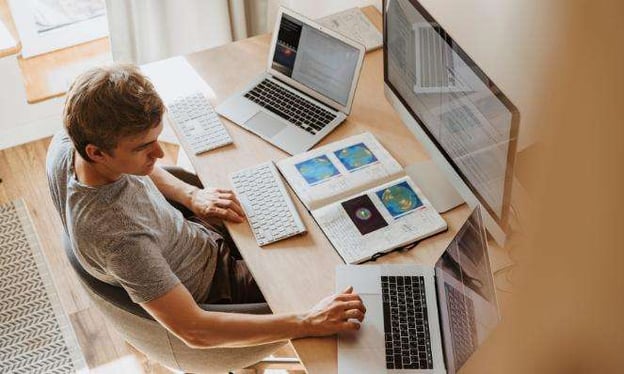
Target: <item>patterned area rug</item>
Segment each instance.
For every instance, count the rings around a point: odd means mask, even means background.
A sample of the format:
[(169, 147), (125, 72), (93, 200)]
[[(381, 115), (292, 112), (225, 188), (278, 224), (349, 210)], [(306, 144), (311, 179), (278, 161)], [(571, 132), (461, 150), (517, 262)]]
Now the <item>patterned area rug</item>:
[(69, 320), (63, 310), (51, 279), (49, 268), (42, 253), (31, 221), (23, 201), (17, 200), (8, 204), (0, 205), (0, 373), (72, 373), (85, 368), (84, 360)]

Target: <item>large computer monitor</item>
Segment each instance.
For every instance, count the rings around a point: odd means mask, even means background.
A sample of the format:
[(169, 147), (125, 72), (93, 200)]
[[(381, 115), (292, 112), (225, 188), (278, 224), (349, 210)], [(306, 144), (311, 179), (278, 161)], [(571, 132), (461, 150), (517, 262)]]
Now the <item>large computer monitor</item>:
[[(436, 167), (471, 207), (480, 204), (484, 207), (484, 220), (488, 231), (501, 246), (505, 241), (508, 225), (513, 169), (520, 112), (417, 0), (385, 0), (383, 6), (384, 30), (384, 87), (386, 97), (398, 113), (403, 121), (427, 150)], [(422, 186), (424, 191), (435, 193), (439, 188)], [(414, 180), (421, 186), (428, 182), (426, 177)]]

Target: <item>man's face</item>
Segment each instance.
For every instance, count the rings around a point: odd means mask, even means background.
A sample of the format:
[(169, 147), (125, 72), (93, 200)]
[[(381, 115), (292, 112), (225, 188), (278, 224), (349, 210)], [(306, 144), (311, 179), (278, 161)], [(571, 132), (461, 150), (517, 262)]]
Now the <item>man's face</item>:
[(117, 147), (113, 150), (112, 154), (106, 154), (106, 164), (111, 170), (122, 174), (143, 175), (147, 175), (151, 173), (154, 167), (156, 160), (163, 157), (164, 153), (160, 145), (157, 140), (163, 129), (162, 121), (158, 126), (139, 134), (122, 138), (118, 142)]

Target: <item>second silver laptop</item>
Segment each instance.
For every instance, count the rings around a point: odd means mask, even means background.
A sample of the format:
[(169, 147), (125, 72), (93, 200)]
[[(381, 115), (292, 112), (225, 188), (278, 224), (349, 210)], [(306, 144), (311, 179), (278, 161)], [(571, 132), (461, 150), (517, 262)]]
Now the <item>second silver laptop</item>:
[(217, 112), (227, 118), (290, 154), (295, 154), (306, 151), (328, 134), (344, 120), (350, 112), (365, 52), (364, 46), (324, 27), (288, 9), (281, 8), (278, 14), (269, 53), (267, 70), (242, 90), (227, 99), (216, 108)]

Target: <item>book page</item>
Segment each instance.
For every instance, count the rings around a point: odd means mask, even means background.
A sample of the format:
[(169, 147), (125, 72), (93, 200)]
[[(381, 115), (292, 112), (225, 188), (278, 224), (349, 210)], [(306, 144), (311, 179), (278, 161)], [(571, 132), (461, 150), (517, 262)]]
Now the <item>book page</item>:
[(373, 135), (367, 132), (336, 142), (318, 148), (277, 162), (278, 167), (290, 185), (309, 210), (315, 209), (345, 197), (403, 175), (403, 169), (400, 165), (380, 143), (375, 139)]
[(335, 31), (363, 44), (368, 52), (382, 47), (383, 43), (383, 36), (366, 16), (360, 8), (352, 8), (330, 15), (317, 20), (319, 24)]
[(347, 263), (359, 263), (367, 260), (376, 254), (386, 252), (424, 238), (447, 229), (447, 225), (443, 218), (437, 213), (428, 200), (409, 177), (403, 177), (340, 201), (312, 211), (313, 216), (332, 244)]

